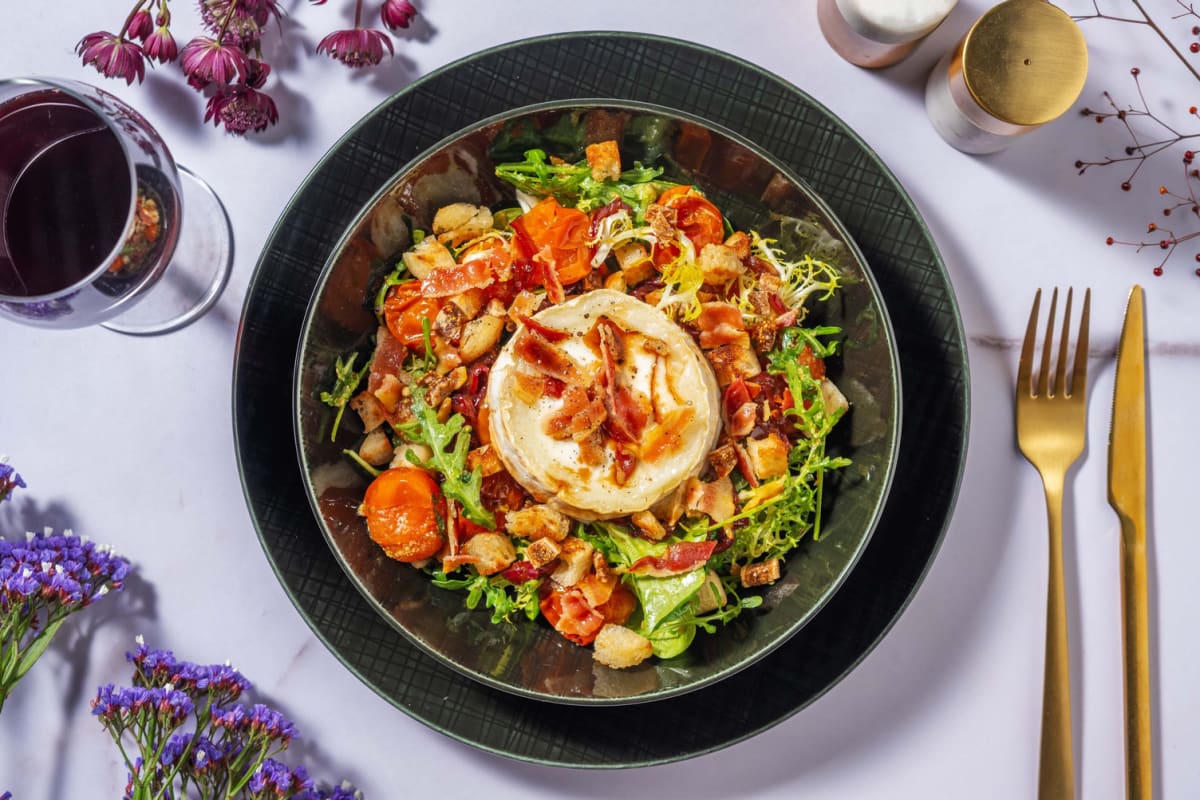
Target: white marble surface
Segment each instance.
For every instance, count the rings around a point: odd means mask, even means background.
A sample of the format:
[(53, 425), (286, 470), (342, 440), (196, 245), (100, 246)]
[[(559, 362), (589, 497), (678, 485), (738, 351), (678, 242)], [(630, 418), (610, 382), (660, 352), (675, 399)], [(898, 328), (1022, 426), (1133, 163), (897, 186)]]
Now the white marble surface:
[[(1190, 252), (1176, 257), (1162, 278), (1149, 273), (1157, 255), (1102, 245), (1107, 234), (1136, 238), (1157, 207), (1154, 186), (1180, 175), (1175, 158), (1148, 169), (1133, 192), (1122, 193), (1113, 169), (1076, 177), (1073, 160), (1120, 149), (1120, 130), (1070, 114), (995, 157), (969, 157), (946, 147), (927, 122), (921, 97), (927, 71), (989, 3), (966, 0), (907, 62), (878, 74), (854, 68), (833, 56), (816, 27), (814, 4), (785, 2), (602, 3), (422, 0), (420, 22), (392, 60), (374, 73), (355, 74), (310, 52), (322, 35), (349, 19), (351, 2), (316, 7), (290, 0), (286, 48), (270, 35), (284, 121), (267, 135), (243, 141), (201, 126), (202, 104), (171, 68), (159, 68), (140, 86), (102, 82), (148, 115), (182, 162), (209, 180), (227, 204), (237, 237), (234, 276), (216, 311), (181, 333), (137, 340), (96, 329), (49, 333), (0, 321), (0, 442), (30, 486), (0, 510), (0, 527), (70, 526), (131, 556), (138, 577), (126, 592), (74, 620), (6, 705), (0, 724), (0, 785), (21, 800), (119, 797), (125, 780), (117, 752), (87, 710), (97, 684), (127, 679), (124, 655), (137, 633), (196, 662), (230, 659), (307, 735), (297, 753), (318, 777), (351, 780), (371, 800), (405, 797), (584, 797), (1022, 798), (1035, 796), (1047, 551), (1042, 486), (1014, 445), (1011, 398), (1019, 340), (1035, 287), (1059, 284), (1094, 288), (1088, 449), (1069, 479), (1066, 532), (1079, 787), (1088, 800), (1123, 797), (1118, 524), (1106, 501), (1106, 458), (1114, 347), (1127, 294), (1135, 281), (1147, 286), (1150, 400), (1152, 640), (1155, 777), (1162, 798), (1200, 797), (1195, 755), (1200, 745), (1196, 571), (1200, 553), (1194, 514), (1195, 374), (1200, 358), (1200, 284)], [(363, 686), (317, 641), (273, 578), (240, 493), (230, 416), (232, 363), (242, 300), (259, 251), (276, 218), (311, 166), (359, 117), (414, 78), (478, 49), (539, 33), (609, 28), (654, 32), (705, 43), (758, 63), (808, 91), (856, 129), (896, 173), (925, 215), (949, 268), (969, 338), (973, 408), (970, 451), (958, 506), (941, 552), (911, 605), (862, 665), (806, 710), (759, 736), (715, 754), (668, 766), (602, 773), (533, 766), (486, 754), (426, 729)], [(128, 6), (115, 0), (5, 3), (0, 31), (0, 74), (39, 73), (101, 81), (77, 62), (71, 48), (84, 33), (120, 25)], [(1140, 65), (1151, 100), (1181, 124), (1200, 87), (1145, 28), (1088, 22), (1092, 70), (1080, 104), (1099, 105), (1104, 88), (1132, 98), (1128, 67)], [(178, 31), (194, 31), (193, 9), (178, 3)], [(1177, 9), (1168, 0), (1150, 0), (1165, 18)], [(1172, 23), (1185, 40), (1190, 21)]]

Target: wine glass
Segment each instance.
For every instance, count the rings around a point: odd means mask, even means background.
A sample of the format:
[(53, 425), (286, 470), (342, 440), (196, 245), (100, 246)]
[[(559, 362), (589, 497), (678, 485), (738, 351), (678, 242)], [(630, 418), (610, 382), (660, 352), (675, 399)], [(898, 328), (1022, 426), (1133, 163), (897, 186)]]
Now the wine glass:
[(0, 80), (0, 316), (34, 326), (66, 329), (99, 323), (122, 334), (147, 335), (172, 332), (197, 319), (216, 302), (227, 281), (232, 263), (232, 234), (228, 217), (214, 191), (194, 174), (176, 165), (160, 136), (136, 110), (103, 90), (73, 80), (37, 77)]

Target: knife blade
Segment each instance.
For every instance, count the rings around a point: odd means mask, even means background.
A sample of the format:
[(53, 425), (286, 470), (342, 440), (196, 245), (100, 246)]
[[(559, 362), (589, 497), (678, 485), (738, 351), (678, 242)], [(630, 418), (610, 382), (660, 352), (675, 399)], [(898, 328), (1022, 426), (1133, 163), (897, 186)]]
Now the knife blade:
[(1148, 589), (1146, 561), (1146, 449), (1144, 294), (1141, 286), (1134, 286), (1130, 294), (1118, 348), (1112, 420), (1109, 447), (1109, 501), (1119, 517), (1121, 528), (1121, 575), (1127, 799), (1152, 800), (1151, 724), (1150, 715)]

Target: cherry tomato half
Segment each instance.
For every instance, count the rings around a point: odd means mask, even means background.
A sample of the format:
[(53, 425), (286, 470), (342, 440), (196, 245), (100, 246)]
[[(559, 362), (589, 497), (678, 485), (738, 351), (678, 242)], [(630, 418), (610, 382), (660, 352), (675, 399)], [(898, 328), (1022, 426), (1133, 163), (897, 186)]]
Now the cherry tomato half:
[(587, 214), (579, 210), (562, 207), (553, 197), (547, 197), (512, 223), (512, 227), (534, 247), (536, 252), (548, 246), (555, 263), (555, 270), (560, 283), (565, 286), (582, 279), (591, 272), (589, 237), (591, 221)]
[(698, 255), (707, 244), (722, 244), (726, 238), (723, 218), (716, 206), (689, 187), (689, 192), (675, 192), (679, 187), (673, 187), (660, 196), (659, 203), (675, 210), (677, 215), (677, 227), (690, 239)]
[(390, 333), (408, 348), (416, 350), (423, 348), (424, 344), (422, 320), (427, 320), (430, 327), (442, 306), (442, 298), (423, 297), (420, 293), (419, 285), (416, 281), (395, 286), (391, 289), (384, 303), (384, 321)]
[(392, 559), (410, 563), (434, 556), (443, 546), (444, 538), (439, 529), (438, 520), (442, 506), (440, 489), (432, 476), (424, 470), (414, 467), (398, 467), (383, 471), (368, 487), (362, 502), (370, 536)]

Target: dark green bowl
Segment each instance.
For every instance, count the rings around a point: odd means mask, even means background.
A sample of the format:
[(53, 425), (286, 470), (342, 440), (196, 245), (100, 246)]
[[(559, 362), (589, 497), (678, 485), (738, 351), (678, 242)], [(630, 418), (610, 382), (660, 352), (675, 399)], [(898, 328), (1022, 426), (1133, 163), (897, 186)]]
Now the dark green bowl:
[[(861, 253), (822, 200), (784, 166), (736, 133), (688, 114), (633, 101), (577, 99), (522, 107), (490, 118), (445, 139), (405, 166), (367, 203), (329, 256), (306, 313), (295, 368), (295, 437), (309, 502), (332, 552), (350, 580), (380, 616), (431, 656), (479, 682), (525, 697), (556, 702), (595, 705), (636, 703), (673, 696), (709, 685), (754, 663), (795, 634), (824, 606), (856, 564), (882, 513), (898, 448), (900, 411), (899, 369), (891, 325), (878, 288)], [(782, 579), (765, 591), (763, 605), (710, 636), (702, 633), (683, 656), (620, 671), (595, 664), (590, 650), (569, 643), (542, 621), (492, 625), (487, 611), (464, 609), (463, 595), (435, 588), (421, 572), (383, 556), (354, 510), (368, 481), (341, 453), (362, 435), (354, 413), (344, 415), (336, 443), (329, 438), (334, 412), (318, 398), (333, 385), (333, 361), (348, 352), (367, 349), (376, 325), (367, 298), (409, 243), (410, 225), (427, 229), (437, 208), (456, 200), (489, 205), (511, 199), (511, 189), (493, 176), (492, 165), (534, 146), (571, 160), (581, 156), (583, 142), (615, 137), (621, 141), (623, 159), (658, 163), (672, 178), (698, 184), (738, 227), (777, 235), (785, 249), (813, 251), (838, 264), (847, 283), (831, 303), (813, 305), (806, 323), (840, 325), (848, 334), (842, 354), (829, 364), (829, 374), (851, 401), (851, 410), (829, 441), (830, 452), (851, 458), (854, 464), (827, 483), (821, 540), (806, 540), (786, 561)]]

